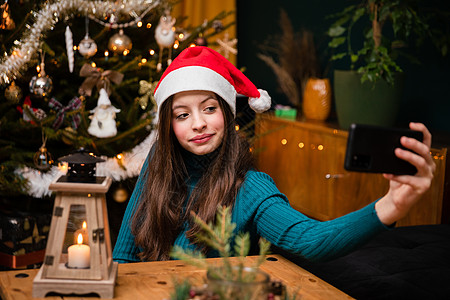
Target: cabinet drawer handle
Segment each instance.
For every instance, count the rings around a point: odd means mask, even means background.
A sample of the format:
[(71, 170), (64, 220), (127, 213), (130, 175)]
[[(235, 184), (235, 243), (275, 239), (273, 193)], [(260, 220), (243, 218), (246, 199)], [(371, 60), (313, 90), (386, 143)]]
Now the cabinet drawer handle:
[(346, 175), (342, 174), (329, 174), (329, 173), (325, 175), (325, 178), (328, 179), (335, 179), (342, 178)]

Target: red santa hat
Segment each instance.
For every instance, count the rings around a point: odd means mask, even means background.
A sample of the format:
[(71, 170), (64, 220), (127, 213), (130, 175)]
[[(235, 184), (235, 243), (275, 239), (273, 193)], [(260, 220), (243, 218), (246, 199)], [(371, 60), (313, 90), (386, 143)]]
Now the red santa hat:
[(224, 57), (217, 52), (207, 47), (199, 46), (194, 47), (190, 47), (182, 51), (164, 72), (154, 92), (155, 99), (159, 110), (163, 102), (171, 96), (179, 92), (197, 90), (201, 90), (214, 92), (227, 102), (235, 115), (236, 113), (236, 95), (239, 94), (249, 97), (249, 106), (256, 112), (260, 113), (269, 109), (271, 104), (271, 99), (267, 92), (256, 88), (254, 84), (240, 71)]

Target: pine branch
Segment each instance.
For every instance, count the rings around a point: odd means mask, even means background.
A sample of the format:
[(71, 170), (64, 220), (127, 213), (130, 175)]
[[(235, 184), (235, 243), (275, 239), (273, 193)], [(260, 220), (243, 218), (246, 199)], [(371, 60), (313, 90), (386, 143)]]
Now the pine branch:
[[(215, 223), (211, 222), (208, 224), (198, 216), (195, 212), (191, 212), (194, 222), (201, 227), (201, 231), (195, 235), (197, 241), (202, 242), (212, 248), (212, 250), (217, 250), (222, 258), (222, 265), (217, 266), (217, 263), (208, 264), (203, 254), (199, 252), (188, 249), (184, 249), (178, 246), (174, 247), (171, 252), (172, 257), (183, 260), (187, 263), (207, 270), (208, 278), (220, 281), (237, 282), (249, 283), (254, 281), (258, 273), (253, 270), (257, 270), (265, 259), (270, 247), (270, 243), (262, 238), (260, 241), (260, 256), (250, 271), (245, 265), (245, 258), (248, 254), (250, 249), (250, 233), (241, 233), (234, 237), (234, 255), (237, 256), (238, 264), (235, 266), (232, 265), (229, 258), (231, 251), (231, 246), (233, 239), (233, 234), (236, 224), (231, 222), (231, 208), (219, 206), (216, 214)], [(236, 291), (231, 286), (220, 286), (212, 287), (212, 292), (221, 299), (234, 299)], [(172, 299), (179, 299), (178, 296), (183, 294), (184, 285), (176, 286)]]
[(190, 264), (190, 265), (197, 266), (195, 267), (206, 269), (208, 266), (205, 260), (205, 256), (200, 252), (191, 250), (186, 250), (179, 246), (174, 246), (171, 252), (171, 256), (177, 259), (183, 260)]
[(270, 242), (263, 238), (260, 238), (259, 243), (260, 250), (258, 258), (254, 266), (254, 268), (259, 268), (260, 266), (265, 260), (266, 255), (269, 253), (271, 244)]
[(171, 294), (170, 299), (173, 300), (185, 300), (189, 298), (190, 297), (189, 293), (191, 289), (191, 285), (188, 279), (186, 279), (181, 282), (174, 280), (174, 286), (176, 287), (173, 293)]
[(203, 230), (205, 234), (200, 234), (195, 237), (200, 241), (203, 242), (212, 248), (218, 251), (223, 260), (223, 266), (225, 269), (225, 274), (232, 275), (232, 267), (229, 261), (230, 253), (230, 241), (235, 225), (231, 223), (231, 217), (230, 208), (224, 207), (219, 206), (217, 211), (216, 220), (216, 227), (211, 224), (206, 224), (195, 212), (191, 212), (191, 214), (194, 218), (194, 222), (198, 224)]
[(0, 165), (0, 195), (6, 196), (10, 196), (14, 193), (19, 194), (23, 194), (26, 189), (28, 185), (27, 180), (19, 176), (14, 172), (17, 167), (16, 163), (10, 162), (5, 162)]
[(250, 249), (250, 236), (248, 232), (246, 233), (242, 233), (238, 235), (235, 239), (235, 253), (238, 257), (239, 261), (238, 267), (237, 265), (238, 271), (238, 281), (242, 281), (243, 280), (242, 276), (244, 267), (245, 267), (245, 257), (247, 256)]
[(246, 233), (242, 233), (238, 235), (235, 239), (235, 245), (234, 250), (235, 248), (235, 253), (241, 260), (243, 263), (245, 256), (249, 255), (248, 254), (250, 249), (250, 235), (247, 231)]

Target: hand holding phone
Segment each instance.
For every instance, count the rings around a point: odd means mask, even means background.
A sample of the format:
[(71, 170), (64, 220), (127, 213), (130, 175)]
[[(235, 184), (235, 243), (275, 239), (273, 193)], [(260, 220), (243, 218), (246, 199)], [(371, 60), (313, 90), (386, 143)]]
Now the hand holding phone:
[(417, 171), (416, 167), (408, 162), (396, 157), (394, 152), (395, 148), (404, 148), (399, 141), (402, 136), (412, 137), (422, 142), (424, 133), (408, 129), (392, 128), (361, 124), (350, 124), (344, 167), (347, 170), (351, 171), (377, 173), (385, 173), (399, 175), (414, 175)]

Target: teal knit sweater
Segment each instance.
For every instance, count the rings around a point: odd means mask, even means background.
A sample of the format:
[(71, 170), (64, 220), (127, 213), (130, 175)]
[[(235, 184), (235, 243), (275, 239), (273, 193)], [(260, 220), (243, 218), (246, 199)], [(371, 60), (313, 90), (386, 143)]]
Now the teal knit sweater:
[[(249, 232), (251, 237), (252, 249), (256, 249), (259, 238), (264, 237), (274, 245), (290, 252), (311, 260), (324, 260), (339, 256), (349, 252), (365, 242), (376, 234), (387, 229), (380, 221), (376, 214), (373, 203), (359, 210), (333, 220), (323, 222), (311, 219), (291, 207), (286, 197), (277, 188), (273, 180), (267, 174), (251, 170), (246, 175), (245, 180), (238, 193), (232, 214), (232, 222), (236, 224), (236, 232)], [(113, 253), (113, 259), (121, 263), (141, 261), (137, 256), (142, 250), (134, 244), (134, 237), (131, 233), (130, 224), (134, 210), (138, 206), (141, 194), (144, 188), (144, 173), (149, 164), (147, 157), (127, 207)], [(186, 182), (190, 190), (194, 187), (203, 173), (202, 166), (207, 165), (201, 162), (209, 157), (205, 157), (185, 154), (185, 161), (188, 169), (189, 177)], [(195, 249), (195, 245), (186, 238), (187, 225), (178, 236), (174, 244), (187, 249)], [(215, 256), (210, 252), (208, 256)]]

